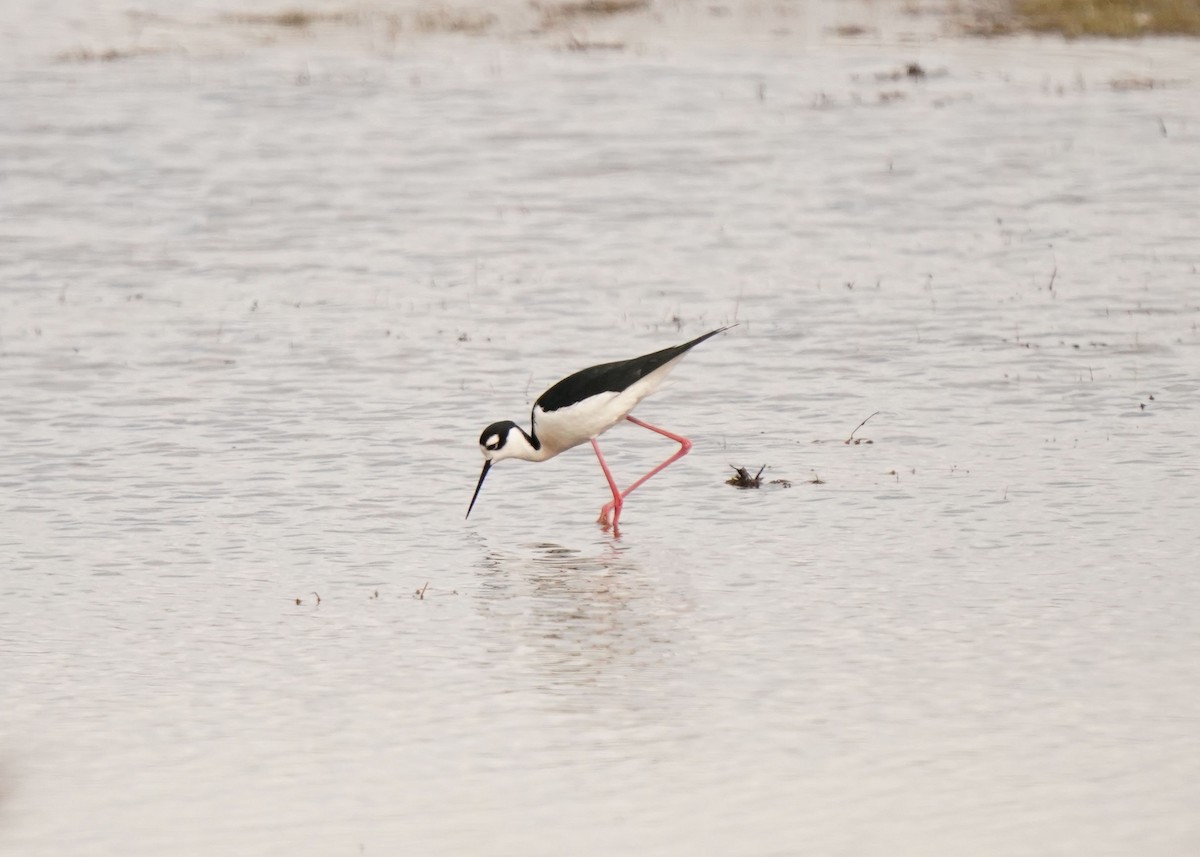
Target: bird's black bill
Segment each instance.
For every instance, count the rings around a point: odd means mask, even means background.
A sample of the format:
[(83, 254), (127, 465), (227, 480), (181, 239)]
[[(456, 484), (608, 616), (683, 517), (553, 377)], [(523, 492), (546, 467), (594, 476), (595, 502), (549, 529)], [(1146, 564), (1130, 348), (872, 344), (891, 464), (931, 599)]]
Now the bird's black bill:
[(467, 513), (465, 517), (469, 517), (480, 491), (485, 478), (491, 466), (492, 462), (488, 460), (484, 462), (482, 471), (474, 493)]

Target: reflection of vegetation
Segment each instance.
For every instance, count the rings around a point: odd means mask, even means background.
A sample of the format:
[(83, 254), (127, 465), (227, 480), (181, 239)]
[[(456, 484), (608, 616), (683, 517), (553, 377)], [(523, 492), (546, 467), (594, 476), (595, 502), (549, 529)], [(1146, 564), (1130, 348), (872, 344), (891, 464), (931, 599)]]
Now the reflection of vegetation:
[(419, 29), (426, 32), (442, 32), (476, 34), (482, 34), (497, 22), (496, 16), (489, 12), (454, 11), (443, 8), (422, 11), (417, 14), (416, 22)]
[(350, 17), (348, 13), (339, 12), (335, 13), (306, 11), (298, 9), (294, 9), (266, 14), (237, 14), (229, 17), (239, 23), (298, 28), (305, 28), (315, 23), (324, 22), (344, 22)]
[(643, 9), (649, 5), (648, 0), (584, 0), (583, 2), (567, 3), (562, 5), (559, 10), (562, 14), (571, 15), (615, 15)]
[(645, 10), (649, 5), (649, 0), (583, 0), (579, 2), (571, 2), (550, 6), (543, 9), (543, 17), (548, 22), (569, 20), (582, 17), (595, 17), (612, 16)]
[(56, 60), (60, 62), (111, 62), (161, 53), (159, 49), (143, 48), (136, 48), (127, 50), (109, 49), (101, 51), (93, 51), (86, 48), (78, 48), (74, 50), (61, 53), (56, 56)]
[(1148, 35), (1200, 35), (1200, 0), (1004, 0), (990, 6), (970, 29), (980, 33), (995, 35), (1019, 31), (1056, 32), (1070, 38), (1090, 36), (1113, 37), (1134, 37)]

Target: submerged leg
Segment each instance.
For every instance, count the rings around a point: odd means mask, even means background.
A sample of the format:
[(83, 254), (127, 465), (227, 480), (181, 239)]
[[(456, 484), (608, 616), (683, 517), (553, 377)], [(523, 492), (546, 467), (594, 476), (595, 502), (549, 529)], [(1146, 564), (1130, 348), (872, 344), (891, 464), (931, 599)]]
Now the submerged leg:
[[(625, 418), (633, 423), (676, 441), (680, 444), (680, 449), (669, 458), (633, 483), (630, 487), (618, 495), (614, 494), (614, 502), (609, 504), (602, 508), (600, 519), (605, 520), (609, 510), (615, 508), (619, 516), (620, 507), (625, 497), (652, 477), (688, 453), (692, 447), (692, 443), (689, 439), (649, 424), (631, 416)], [(610, 486), (612, 481), (610, 476)]]
[(593, 447), (613, 495), (613, 502), (605, 505), (598, 520), (604, 527), (609, 527), (608, 516), (609, 511), (613, 510), (611, 526), (615, 529), (617, 525), (623, 503), (623, 499), (619, 490), (602, 454), (596, 439), (592, 438), (590, 442)]

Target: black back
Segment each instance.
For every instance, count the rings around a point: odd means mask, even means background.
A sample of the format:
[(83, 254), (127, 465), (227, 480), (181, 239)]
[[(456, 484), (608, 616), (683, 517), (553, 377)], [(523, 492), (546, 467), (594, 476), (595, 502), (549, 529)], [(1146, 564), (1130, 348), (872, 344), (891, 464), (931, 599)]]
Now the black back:
[(636, 358), (593, 366), (575, 373), (559, 381), (543, 393), (534, 404), (548, 412), (569, 406), (592, 395), (602, 392), (619, 392), (629, 387), (645, 376), (704, 341), (729, 328), (723, 327), (707, 333), (688, 342)]

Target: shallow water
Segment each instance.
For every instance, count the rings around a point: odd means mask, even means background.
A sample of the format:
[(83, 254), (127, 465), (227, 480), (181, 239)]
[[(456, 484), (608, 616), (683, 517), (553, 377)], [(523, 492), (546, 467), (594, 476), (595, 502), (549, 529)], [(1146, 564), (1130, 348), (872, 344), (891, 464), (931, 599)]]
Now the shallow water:
[[(1191, 43), (1085, 44), (701, 37), (667, 33), (625, 52), (570, 52), (537, 41), (416, 35), (384, 53), (307, 37), (229, 53), (173, 52), (108, 63), (61, 63), (40, 43), (0, 65), (0, 557), (0, 853), (47, 854), (1193, 854), (1200, 845), (1200, 581), (1199, 406), (1200, 63)], [(497, 418), (524, 419), (539, 391), (577, 367), (655, 350), (732, 321), (740, 326), (698, 348), (637, 414), (694, 439), (694, 452), (628, 499), (619, 540), (593, 523), (608, 490), (586, 446), (540, 466), (507, 461), (491, 474), (470, 521), (462, 520), (479, 469), (478, 431)], [(662, 439), (627, 425), (602, 439), (611, 466), (628, 481), (672, 451)], [(732, 463), (793, 483), (750, 492), (724, 485)], [(879, 79), (915, 59), (927, 78)], [(1160, 85), (1130, 92), (1110, 84), (1145, 77)]]

